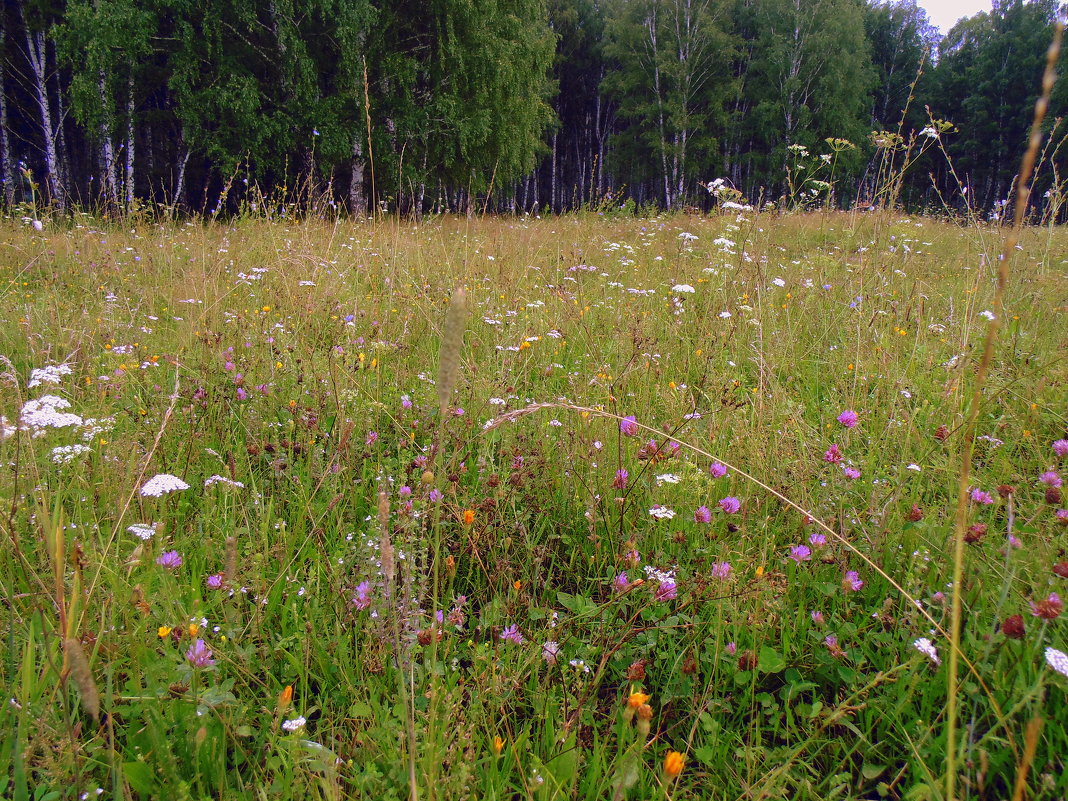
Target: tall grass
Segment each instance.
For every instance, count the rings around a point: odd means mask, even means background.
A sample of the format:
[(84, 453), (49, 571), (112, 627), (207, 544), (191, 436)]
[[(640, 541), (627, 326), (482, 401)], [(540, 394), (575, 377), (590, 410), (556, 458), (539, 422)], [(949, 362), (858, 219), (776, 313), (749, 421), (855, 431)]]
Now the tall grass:
[[(61, 397), (81, 423), (13, 432), (0, 441), (6, 702), (0, 710), (0, 795), (20, 799), (95, 795), (138, 798), (945, 798), (947, 764), (957, 765), (957, 798), (1011, 797), (1064, 798), (1065, 678), (1046, 662), (1045, 649), (1066, 650), (1057, 594), (1065, 579), (1064, 460), (1052, 444), (1067, 437), (1064, 231), (1021, 229), (1014, 271), (997, 314), (997, 231), (887, 213), (742, 214), (635, 218), (590, 213), (560, 218), (268, 222), (260, 219), (104, 226), (87, 217), (38, 231), (15, 218), (0, 225), (0, 352), (11, 361), (0, 406), (8, 432), (28, 400)], [(947, 760), (948, 670), (912, 645), (923, 637), (949, 662), (952, 598), (961, 597), (958, 758)], [(952, 579), (956, 481), (971, 409), (977, 414), (960, 581)], [(977, 404), (970, 405), (987, 310), (1003, 324)], [(190, 487), (153, 497), (140, 490), (157, 473), (179, 477)], [(54, 385), (31, 371), (66, 364)]]

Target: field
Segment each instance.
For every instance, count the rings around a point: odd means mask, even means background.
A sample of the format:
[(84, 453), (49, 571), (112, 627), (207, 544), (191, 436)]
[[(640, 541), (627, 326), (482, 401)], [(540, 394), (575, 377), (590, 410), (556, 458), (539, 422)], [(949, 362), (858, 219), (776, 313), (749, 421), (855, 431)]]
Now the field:
[[(4, 703), (0, 707), (0, 797), (16, 799), (514, 799), (943, 799), (950, 769), (959, 799), (1068, 798), (1068, 641), (1059, 593), (1068, 589), (1068, 401), (1068, 230), (1028, 228), (1014, 253), (994, 355), (982, 390), (964, 506), (963, 582), (954, 587), (954, 523), (971, 400), (990, 316), (1004, 228), (934, 219), (831, 213), (644, 217), (581, 214), (559, 218), (194, 222), (0, 221), (0, 517)], [(950, 682), (952, 598), (961, 600), (959, 681)]]

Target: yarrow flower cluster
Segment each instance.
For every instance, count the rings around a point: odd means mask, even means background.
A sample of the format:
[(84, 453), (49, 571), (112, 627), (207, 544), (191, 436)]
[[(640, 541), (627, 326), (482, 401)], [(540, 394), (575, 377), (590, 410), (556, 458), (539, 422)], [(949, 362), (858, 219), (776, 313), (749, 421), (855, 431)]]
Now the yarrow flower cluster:
[(154, 535), (156, 531), (155, 525), (138, 523), (128, 526), (127, 532), (145, 541), (151, 539)]
[(299, 715), (298, 717), (284, 721), (281, 725), (282, 729), (290, 733), (299, 731), (305, 726), (307, 722), (305, 717)]
[(52, 449), (51, 454), (51, 459), (53, 463), (61, 465), (69, 464), (80, 456), (91, 452), (91, 449), (87, 446), (79, 444), (73, 444), (66, 446), (60, 446)]
[(233, 488), (244, 488), (245, 485), (241, 482), (224, 477), (220, 475), (213, 475), (204, 481), (204, 487), (206, 488), (218, 483)]
[(168, 474), (158, 474), (147, 480), (140, 490), (141, 497), (160, 497), (165, 494), (173, 492), (185, 490), (189, 488), (188, 484), (175, 476)]
[(71, 407), (70, 402), (63, 398), (52, 395), (45, 395), (40, 398), (27, 401), (22, 407), (20, 414), (20, 419), (23, 429), (32, 430), (35, 437), (43, 434), (45, 428), (61, 428), (83, 425), (83, 419), (77, 414), (59, 411)]
[(940, 664), (940, 658), (935, 647), (928, 638), (919, 638), (913, 642), (913, 647), (918, 651), (926, 656), (937, 665)]
[(1050, 668), (1063, 675), (1068, 677), (1068, 655), (1061, 651), (1048, 646), (1045, 650), (1045, 659)]
[(64, 375), (69, 375), (73, 372), (70, 366), (63, 364), (58, 365), (52, 365), (41, 368), (36, 368), (31, 370), (30, 378), (27, 384), (27, 388), (34, 388), (43, 384), (49, 384), (56, 385), (60, 384)]

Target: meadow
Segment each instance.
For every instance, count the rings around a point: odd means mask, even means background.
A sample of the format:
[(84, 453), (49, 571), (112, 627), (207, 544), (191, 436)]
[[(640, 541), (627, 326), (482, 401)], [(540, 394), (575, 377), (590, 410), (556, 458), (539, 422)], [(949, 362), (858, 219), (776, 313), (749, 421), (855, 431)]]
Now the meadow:
[[(969, 406), (992, 304), (1003, 231), (998, 225), (873, 212), (759, 213), (741, 208), (708, 216), (579, 214), (562, 217), (293, 220), (255, 218), (185, 222), (0, 220), (0, 593), (3, 597), (0, 798), (46, 799), (942, 799), (952, 769), (959, 799), (1068, 798), (1068, 640), (1060, 595), (1068, 586), (1068, 333), (1068, 230), (1028, 227), (1013, 254), (1000, 329), (976, 422), (960, 586), (953, 586), (953, 528)], [(949, 684), (950, 600), (957, 593), (963, 608), (958, 686)], [(948, 735), (947, 700), (956, 699), (956, 736)]]

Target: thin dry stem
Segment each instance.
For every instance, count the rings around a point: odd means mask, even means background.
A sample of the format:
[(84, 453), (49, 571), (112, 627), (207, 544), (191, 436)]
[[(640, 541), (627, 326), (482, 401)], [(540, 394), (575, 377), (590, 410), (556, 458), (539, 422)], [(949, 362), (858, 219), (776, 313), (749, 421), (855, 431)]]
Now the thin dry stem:
[(957, 694), (962, 616), (964, 536), (966, 527), (971, 463), (973, 455), (975, 430), (984, 387), (993, 359), (994, 350), (1004, 311), (1004, 296), (1009, 276), (1010, 262), (1015, 250), (1025, 218), (1030, 191), (1029, 184), (1042, 137), (1042, 124), (1048, 107), (1050, 94), (1056, 77), (1055, 68), (1061, 45), (1064, 24), (1058, 21), (1047, 56), (1041, 94), (1036, 103), (1028, 148), (1024, 155), (1016, 184), (1016, 201), (1013, 225), (1005, 238), (1000, 256), (997, 281), (993, 302), (993, 315), (988, 324), (982, 356), (977, 371), (963, 439), (954, 530), (950, 650), (948, 662), (947, 734), (946, 757), (946, 801), (955, 801), (956, 761)]

